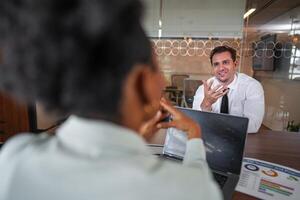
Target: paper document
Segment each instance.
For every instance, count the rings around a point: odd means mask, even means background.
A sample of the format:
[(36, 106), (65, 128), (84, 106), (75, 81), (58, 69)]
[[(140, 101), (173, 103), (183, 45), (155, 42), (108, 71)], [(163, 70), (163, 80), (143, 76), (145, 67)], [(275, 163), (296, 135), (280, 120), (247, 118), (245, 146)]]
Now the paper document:
[(240, 178), (239, 182), (236, 188), (237, 191), (266, 200), (300, 200), (300, 171), (276, 164), (256, 159), (244, 157), (243, 161)]

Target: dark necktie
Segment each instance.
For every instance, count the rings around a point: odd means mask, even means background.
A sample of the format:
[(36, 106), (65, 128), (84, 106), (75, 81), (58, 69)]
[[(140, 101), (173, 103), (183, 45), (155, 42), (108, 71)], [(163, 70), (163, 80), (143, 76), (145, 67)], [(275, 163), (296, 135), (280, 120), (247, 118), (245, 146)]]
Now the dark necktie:
[(224, 113), (228, 114), (229, 113), (228, 104), (228, 97), (226, 93), (222, 98), (221, 104), (220, 113)]

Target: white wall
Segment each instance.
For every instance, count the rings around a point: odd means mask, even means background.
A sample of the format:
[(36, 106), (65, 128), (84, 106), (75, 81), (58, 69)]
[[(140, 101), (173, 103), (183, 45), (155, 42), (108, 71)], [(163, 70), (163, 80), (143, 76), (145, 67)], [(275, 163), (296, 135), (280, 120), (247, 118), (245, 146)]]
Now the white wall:
[(265, 98), (266, 104), (264, 122), (263, 120), (264, 125), (265, 125), (273, 130), (285, 130), (288, 120), (294, 120), (296, 124), (300, 122), (300, 81), (295, 81), (280, 79), (273, 79), (265, 78), (260, 81), (264, 88), (265, 94)]

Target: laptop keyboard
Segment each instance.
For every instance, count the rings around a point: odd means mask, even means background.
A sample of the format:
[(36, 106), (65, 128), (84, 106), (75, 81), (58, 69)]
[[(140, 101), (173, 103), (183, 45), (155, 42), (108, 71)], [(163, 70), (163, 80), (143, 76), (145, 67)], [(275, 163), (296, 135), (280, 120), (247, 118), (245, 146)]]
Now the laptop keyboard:
[(225, 184), (228, 178), (227, 176), (223, 175), (213, 172), (214, 179), (215, 179), (220, 186), (222, 189)]

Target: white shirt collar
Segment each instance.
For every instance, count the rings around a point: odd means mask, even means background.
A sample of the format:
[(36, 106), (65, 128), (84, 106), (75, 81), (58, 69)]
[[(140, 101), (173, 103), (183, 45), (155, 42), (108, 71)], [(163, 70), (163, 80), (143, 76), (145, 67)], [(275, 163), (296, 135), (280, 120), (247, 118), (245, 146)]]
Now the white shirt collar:
[(234, 90), (237, 86), (238, 73), (237, 72), (234, 76), (234, 80), (228, 85), (228, 88), (230, 88), (230, 90)]
[(143, 139), (135, 132), (126, 128), (110, 122), (99, 120), (88, 119), (82, 118), (75, 116), (70, 116), (68, 120), (58, 129), (57, 134), (59, 141), (69, 148), (78, 152), (83, 153), (87, 153), (92, 156), (96, 156), (104, 152), (116, 150), (119, 152), (127, 153), (150, 154)]
[[(237, 86), (238, 73), (237, 72), (234, 76), (234, 80), (228, 85), (228, 87), (230, 90), (234, 90)], [(215, 76), (214, 79), (213, 79), (215, 83), (214, 86), (218, 84), (222, 84)]]

